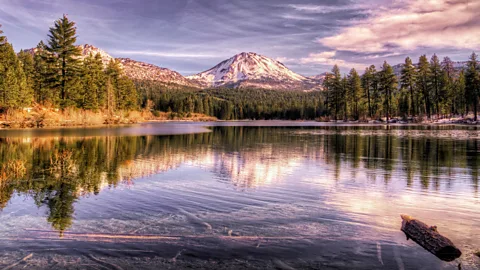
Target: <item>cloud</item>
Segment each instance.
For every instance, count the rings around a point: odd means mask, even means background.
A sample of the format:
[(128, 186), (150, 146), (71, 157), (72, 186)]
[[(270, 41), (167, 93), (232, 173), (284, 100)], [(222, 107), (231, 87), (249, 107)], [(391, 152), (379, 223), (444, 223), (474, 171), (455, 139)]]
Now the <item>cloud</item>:
[(348, 10), (356, 10), (363, 9), (367, 8), (367, 5), (363, 4), (359, 4), (339, 5), (326, 5), (306, 4), (289, 4), (288, 7), (296, 11), (315, 14), (324, 14)]
[(411, 0), (397, 0), (390, 6), (381, 6), (371, 12), (371, 16), (359, 22), (355, 25), (348, 27), (335, 35), (318, 39), (322, 45), (336, 50), (373, 53), (377, 52), (402, 51), (411, 51), (421, 47), (437, 48), (480, 49), (480, 21), (478, 17), (480, 13), (480, 1), (454, 0), (427, 0), (423, 1)]
[(350, 68), (354, 68), (358, 70), (365, 68), (367, 65), (360, 63), (350, 62), (340, 59), (336, 59), (337, 53), (338, 52), (334, 51), (324, 51), (326, 52), (317, 53), (313, 53), (309, 54), (309, 56), (305, 58), (301, 58), (300, 61), (303, 64), (316, 64), (332, 66), (337, 65), (340, 67)]

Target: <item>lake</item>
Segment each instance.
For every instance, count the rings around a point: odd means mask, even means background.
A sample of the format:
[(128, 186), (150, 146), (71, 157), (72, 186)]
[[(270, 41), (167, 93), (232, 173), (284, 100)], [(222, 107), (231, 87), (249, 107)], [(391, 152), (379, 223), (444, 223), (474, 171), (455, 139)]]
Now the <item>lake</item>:
[[(480, 208), (479, 185), (480, 161), (480, 129), (474, 126), (410, 126), (332, 125), (310, 122), (257, 121), (253, 122), (185, 123), (155, 123), (107, 128), (0, 130), (0, 268), (11, 266), (15, 269), (185, 269), (457, 269), (460, 262), (463, 269), (479, 269), (480, 261), (474, 254), (480, 247)], [(440, 233), (448, 237), (464, 254), (454, 262), (442, 262), (400, 232), (401, 214), (408, 214), (430, 225), (436, 225)]]

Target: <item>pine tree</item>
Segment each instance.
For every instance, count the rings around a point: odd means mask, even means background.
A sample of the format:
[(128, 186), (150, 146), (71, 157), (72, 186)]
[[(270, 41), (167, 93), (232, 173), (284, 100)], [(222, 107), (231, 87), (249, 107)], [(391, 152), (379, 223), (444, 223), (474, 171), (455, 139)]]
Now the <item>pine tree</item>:
[(95, 80), (92, 70), (92, 64), (94, 60), (93, 55), (91, 54), (83, 60), (82, 79), (82, 86), (83, 84), (82, 90), (79, 96), (79, 100), (77, 101), (78, 107), (89, 110), (97, 110), (99, 107), (99, 103), (97, 97), (98, 86)]
[(19, 59), (22, 65), (24, 73), (26, 77), (26, 82), (28, 91), (31, 93), (30, 96), (33, 95), (34, 84), (34, 60), (32, 54), (28, 52), (21, 50), (18, 55), (18, 59)]
[(104, 67), (101, 56), (98, 52), (95, 56), (93, 63), (92, 61), (91, 71), (92, 75), (94, 78), (97, 88), (96, 86), (97, 91), (96, 96), (98, 102), (98, 106), (101, 108), (105, 108), (106, 106), (106, 75), (104, 71)]
[(367, 100), (368, 116), (371, 118), (373, 115), (372, 93), (374, 90), (375, 86), (375, 82), (376, 70), (374, 65), (371, 65), (371, 66), (365, 69), (365, 72), (362, 77), (362, 85), (365, 92), (365, 96)]
[(47, 54), (46, 47), (42, 40), (40, 41), (35, 50), (34, 61), (34, 66), (33, 79), (34, 83), (33, 87), (34, 91), (34, 96), (37, 102), (45, 106), (47, 103), (54, 104), (56, 99), (53, 94), (49, 87), (48, 74), (48, 60), (51, 60)]
[(435, 102), (437, 118), (437, 120), (440, 116), (441, 111), (440, 110), (440, 103), (442, 102), (443, 98), (441, 91), (440, 93), (441, 85), (441, 76), (442, 72), (440, 63), (439, 59), (435, 53), (431, 58), (430, 63), (430, 78), (429, 78), (431, 90), (430, 92), (433, 93), (433, 101)]
[(137, 108), (138, 104), (138, 98), (136, 88), (133, 82), (129, 78), (125, 76), (119, 62), (112, 59), (108, 65), (106, 71), (107, 76), (110, 80), (113, 89), (115, 94), (115, 101), (116, 99), (115, 109), (124, 110), (132, 110)]
[(473, 108), (474, 116), (474, 120), (477, 121), (478, 105), (478, 100), (480, 93), (480, 66), (477, 59), (477, 55), (474, 53), (472, 53), (468, 62), (466, 71), (465, 76), (465, 86), (466, 90), (467, 100), (470, 100), (471, 104)]
[(5, 43), (0, 46), (0, 105), (6, 110), (8, 115), (8, 110), (30, 105), (32, 101), (32, 97), (27, 87), (27, 83), (25, 74), (23, 70), (22, 65), (14, 51), (10, 43)]
[(406, 89), (408, 90), (410, 99), (409, 111), (410, 115), (415, 116), (416, 112), (417, 105), (415, 101), (415, 95), (414, 91), (416, 79), (416, 73), (415, 66), (414, 66), (410, 57), (407, 57), (401, 71), (401, 88)]
[(341, 109), (341, 103), (344, 96), (342, 96), (342, 80), (340, 70), (337, 65), (335, 65), (332, 70), (332, 76), (330, 82), (330, 90), (331, 94), (330, 97), (334, 113), (335, 120), (337, 120)]
[(361, 79), (356, 70), (352, 69), (349, 74), (348, 79), (349, 88), (352, 111), (352, 115), (354, 119), (354, 120), (358, 120), (360, 117), (360, 110), (361, 110), (360, 106), (361, 106), (363, 101), (362, 99), (362, 95), (363, 91)]
[(461, 113), (462, 117), (468, 113), (468, 104), (466, 95), (465, 74), (464, 70), (461, 70), (457, 78), (454, 83), (454, 91), (456, 98), (455, 98), (457, 110)]
[(385, 108), (385, 115), (388, 123), (391, 115), (392, 103), (392, 96), (394, 93), (396, 89), (397, 85), (397, 80), (392, 67), (385, 61), (382, 67), (379, 78), (379, 82), (380, 88), (385, 98), (384, 100)]
[(103, 68), (103, 64), (101, 58), (99, 54), (95, 55), (97, 56), (90, 55), (84, 59), (83, 64), (82, 78), (82, 82), (83, 88), (78, 101), (78, 106), (85, 109), (92, 110), (97, 110), (105, 107), (106, 92), (106, 88), (105, 74)]
[(457, 96), (455, 92), (454, 81), (454, 77), (455, 71), (453, 61), (448, 57), (444, 57), (444, 58), (441, 64), (442, 68), (443, 75), (442, 84), (442, 92), (447, 100), (449, 104), (446, 104), (449, 108), (451, 115), (457, 113)]
[(427, 114), (428, 118), (432, 117), (431, 116), (431, 102), (429, 90), (430, 66), (427, 58), (426, 55), (422, 55), (419, 59), (419, 62), (417, 70), (418, 78), (416, 82), (417, 82), (417, 86), (420, 91), (421, 91), (423, 99), (424, 113)]
[(343, 106), (344, 121), (348, 121), (348, 98), (349, 100), (348, 93), (349, 89), (348, 84), (348, 80), (346, 75), (344, 75), (341, 81), (341, 88), (339, 97), (340, 101)]
[(76, 40), (77, 40), (75, 22), (69, 20), (65, 14), (63, 17), (55, 21), (54, 27), (50, 28), (49, 40), (46, 49), (50, 54), (53, 65), (49, 67), (49, 77), (52, 88), (58, 89), (60, 100), (60, 104), (62, 108), (72, 105), (80, 88), (80, 74), (81, 66), (78, 59), (81, 55), (80, 49), (75, 46)]

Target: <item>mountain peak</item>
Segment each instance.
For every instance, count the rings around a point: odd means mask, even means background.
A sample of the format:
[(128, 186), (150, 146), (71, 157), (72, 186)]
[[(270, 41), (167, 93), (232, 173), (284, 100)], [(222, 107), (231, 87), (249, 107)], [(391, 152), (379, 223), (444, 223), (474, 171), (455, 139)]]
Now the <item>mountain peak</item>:
[(111, 60), (114, 59), (113, 57), (106, 52), (92, 45), (88, 44), (85, 44), (77, 46), (81, 51), (82, 56), (81, 58), (83, 59), (89, 56), (90, 54), (94, 56), (98, 54), (100, 54), (100, 56), (102, 60), (103, 65), (106, 67)]
[[(301, 83), (308, 79), (290, 70), (284, 65), (278, 61), (268, 57), (252, 52), (242, 52), (220, 63), (214, 67), (208, 70), (192, 76), (187, 77), (187, 78), (198, 81), (205, 85), (214, 87), (219, 86), (244, 84), (247, 82), (254, 83), (253, 86), (260, 87), (264, 86), (268, 84), (278, 86), (274, 82), (288, 82)], [(288, 87), (286, 83), (284, 87)]]

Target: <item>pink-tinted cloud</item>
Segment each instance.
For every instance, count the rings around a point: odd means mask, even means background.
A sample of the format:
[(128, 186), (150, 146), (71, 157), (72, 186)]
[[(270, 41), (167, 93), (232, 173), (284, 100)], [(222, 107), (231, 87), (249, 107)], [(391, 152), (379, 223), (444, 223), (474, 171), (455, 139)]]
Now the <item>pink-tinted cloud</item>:
[(300, 61), (303, 64), (315, 64), (326, 65), (330, 66), (337, 65), (340, 67), (351, 68), (362, 69), (366, 67), (366, 65), (360, 63), (350, 62), (340, 59), (336, 58), (336, 51), (324, 51), (326, 52), (308, 54), (310, 55), (309, 56), (304, 58), (301, 58)]
[(475, 50), (480, 49), (480, 0), (426, 0), (422, 1), (412, 0), (398, 0), (387, 6), (380, 6), (373, 10), (370, 17), (345, 29), (336, 35), (318, 39), (322, 45), (338, 50), (358, 52), (368, 52), (409, 51), (421, 47), (470, 49)]

